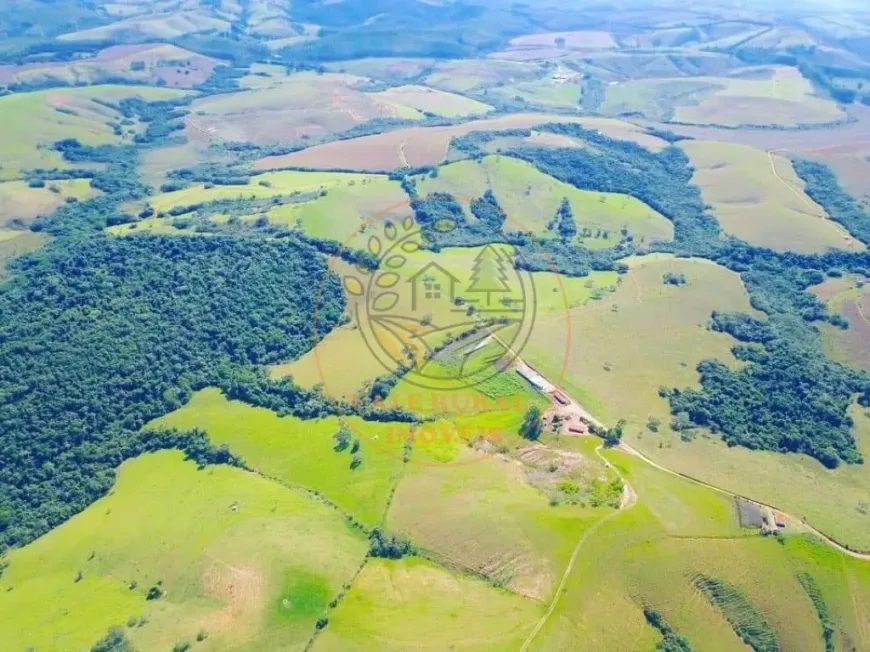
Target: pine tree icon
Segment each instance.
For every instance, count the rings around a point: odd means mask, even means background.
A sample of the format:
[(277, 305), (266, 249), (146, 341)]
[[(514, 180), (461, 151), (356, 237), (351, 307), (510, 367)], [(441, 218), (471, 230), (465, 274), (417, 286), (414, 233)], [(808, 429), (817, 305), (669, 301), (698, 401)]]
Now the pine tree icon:
[(508, 275), (507, 269), (508, 262), (503, 255), (491, 245), (486, 245), (474, 260), (472, 270), (471, 283), (466, 292), (482, 293), (486, 295), (486, 306), (491, 305), (492, 293), (510, 292), (511, 289), (507, 281)]

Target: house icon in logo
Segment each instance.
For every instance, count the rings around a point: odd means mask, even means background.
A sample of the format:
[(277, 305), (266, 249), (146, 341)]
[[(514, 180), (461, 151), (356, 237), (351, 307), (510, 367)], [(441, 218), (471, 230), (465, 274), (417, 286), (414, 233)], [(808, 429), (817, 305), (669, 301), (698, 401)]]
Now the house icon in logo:
[(414, 274), (408, 278), (407, 283), (411, 284), (411, 310), (416, 311), (419, 307), (424, 310), (427, 305), (444, 302), (452, 303), (455, 298), (455, 285), (460, 280), (440, 265), (434, 262), (430, 262)]

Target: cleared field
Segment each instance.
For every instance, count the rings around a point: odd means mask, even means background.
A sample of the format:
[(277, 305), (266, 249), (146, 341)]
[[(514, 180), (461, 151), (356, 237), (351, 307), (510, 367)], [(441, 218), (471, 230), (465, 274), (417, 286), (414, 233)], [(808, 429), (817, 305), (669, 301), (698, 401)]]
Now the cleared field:
[(486, 90), (486, 94), (508, 100), (518, 101), (546, 107), (551, 106), (578, 109), (582, 98), (581, 75), (575, 71), (559, 66), (543, 77), (532, 81), (522, 81), (514, 84), (510, 84)]
[(624, 650), (651, 650), (659, 637), (646, 623), (641, 609), (645, 604), (657, 610), (695, 649), (733, 651), (748, 649), (719, 610), (693, 584), (698, 575), (713, 577), (734, 587), (774, 632), (781, 650), (823, 650), (822, 629), (811, 601), (797, 580), (797, 573), (809, 573), (819, 586), (833, 619), (836, 641), (852, 640), (855, 650), (867, 645), (867, 633), (860, 623), (860, 614), (866, 610), (867, 564), (848, 558), (814, 540), (801, 536), (786, 536), (782, 546), (772, 539), (737, 531), (733, 503), (715, 493), (662, 473), (621, 452), (604, 453), (639, 491), (639, 504), (600, 525), (587, 540), (555, 612), (532, 642), (531, 650)]
[[(310, 352), (291, 363), (273, 366), (270, 370), (273, 379), (291, 375), (295, 383), (308, 388), (320, 383), (328, 396), (354, 396), (368, 382), (396, 368), (387, 369), (366, 343), (355, 321), (350, 324), (334, 329)], [(535, 273), (528, 278), (534, 286), (536, 301), (534, 308), (537, 318), (556, 319), (561, 315), (563, 320), (567, 319), (567, 309), (600, 300), (617, 289), (618, 277), (614, 272), (594, 272), (584, 278), (565, 278), (553, 273)], [(436, 262), (458, 277), (467, 279), (472, 272), (474, 257), (479, 250), (464, 251), (462, 257), (450, 256), (450, 248), (426, 258), (425, 262)], [(341, 262), (334, 262), (333, 266), (342, 276), (353, 271)], [(400, 397), (398, 405), (411, 409), (410, 399)], [(427, 394), (418, 400), (422, 404), (431, 404)], [(351, 309), (356, 305), (354, 298), (349, 296)], [(401, 384), (393, 394), (402, 395)], [(348, 360), (353, 360), (353, 366), (346, 365)], [(414, 271), (421, 266), (414, 263)], [(467, 400), (463, 393), (459, 400)], [(561, 343), (564, 352), (565, 339)]]
[[(468, 210), (467, 202), (483, 195), (486, 190), (492, 190), (507, 215), (505, 230), (525, 231), (537, 234), (547, 234), (547, 225), (555, 216), (564, 197), (569, 200), (580, 233), (585, 228), (595, 232), (608, 232), (607, 242), (615, 243), (621, 238), (620, 230), (624, 228), (639, 241), (652, 240), (670, 240), (673, 236), (673, 227), (670, 221), (635, 198), (618, 194), (583, 191), (540, 172), (531, 164), (508, 156), (487, 156), (480, 161), (461, 161), (440, 167), (437, 177), (422, 175), (415, 178), (420, 197), (435, 192), (447, 192), (464, 199), (463, 206)], [(595, 242), (593, 236), (581, 240)]]
[(791, 47), (817, 47), (821, 44), (813, 37), (804, 30), (791, 27), (781, 26), (777, 26), (756, 35), (741, 44), (741, 48), (755, 48), (777, 50), (785, 50)]
[[(827, 470), (817, 461), (804, 455), (789, 455), (727, 447), (715, 438), (697, 437), (690, 443), (683, 442), (676, 436), (664, 432), (660, 435), (644, 432), (640, 425), (627, 430), (629, 441), (654, 460), (667, 467), (751, 498), (777, 506), (797, 516), (806, 518), (807, 522), (843, 544), (857, 550), (870, 551), (870, 516), (868, 507), (870, 491), (870, 473), (866, 465), (845, 465), (835, 470)], [(865, 409), (855, 406), (849, 413), (856, 422), (853, 431), (859, 449), (866, 458), (870, 455), (870, 417)]]
[(820, 286), (816, 286), (813, 291), (828, 307), (831, 312), (839, 314), (848, 322), (849, 328), (845, 330), (826, 324), (822, 326), (822, 335), (826, 354), (843, 364), (856, 366), (870, 371), (870, 288), (867, 284), (867, 279), (859, 277), (845, 277), (838, 279), (828, 279)]
[(316, 640), (313, 650), (342, 652), (359, 651), (396, 652), (414, 649), (440, 649), (467, 652), (517, 648), (542, 611), (541, 604), (473, 578), (452, 573), (421, 559), (408, 558), (397, 561), (374, 559), (369, 562), (337, 609), (331, 613), (329, 625)]
[(532, 34), (518, 37), (511, 40), (509, 44), (510, 49), (531, 49), (553, 47), (571, 50), (602, 49), (615, 48), (617, 44), (610, 33), (605, 31), (584, 30), (584, 31), (553, 32), (538, 34)]
[[(650, 79), (669, 79), (691, 81), (693, 77), (726, 75), (735, 68), (735, 59), (725, 54), (695, 50), (652, 50), (638, 51), (624, 50), (604, 51), (573, 54), (566, 56), (563, 61), (576, 69), (582, 70), (605, 83)], [(619, 85), (614, 85), (613, 90), (618, 89)]]
[(117, 137), (107, 123), (117, 120), (120, 114), (103, 103), (112, 103), (127, 97), (139, 97), (151, 101), (178, 97), (182, 91), (149, 87), (116, 85), (101, 85), (79, 88), (68, 88), (8, 95), (0, 98), (0, 120), (4, 126), (0, 133), (0, 150), (4, 151), (0, 178), (9, 179), (17, 177), (21, 168), (65, 168), (70, 166), (62, 160), (59, 153), (45, 146), (65, 138), (76, 138), (84, 144), (93, 145), (122, 142), (129, 136)]
[(173, 208), (188, 206), (221, 200), (244, 199), (262, 199), (288, 195), (313, 193), (315, 196), (325, 191), (328, 198), (330, 190), (344, 188), (351, 188), (385, 180), (385, 176), (363, 174), (345, 173), (290, 171), (282, 171), (257, 175), (250, 178), (247, 185), (215, 185), (209, 188), (204, 184), (196, 184), (180, 190), (159, 194), (149, 198), (148, 203), (158, 213), (165, 212)]
[(282, 74), (250, 75), (242, 82), (252, 88), (241, 92), (204, 98), (192, 103), (188, 127), (215, 139), (234, 141), (250, 141), (258, 144), (295, 143), (310, 138), (332, 135), (377, 118), (395, 118), (418, 119), (423, 117), (422, 113), (406, 105), (379, 98), (354, 87), (365, 78), (335, 73), (318, 74), (309, 72), (286, 75)]
[[(411, 465), (401, 481), (386, 521), (390, 528), (407, 533), (412, 540), (451, 567), (470, 569), (517, 593), (541, 600), (550, 598), (567, 564), (575, 543), (591, 524), (613, 509), (609, 507), (594, 508), (567, 505), (549, 506), (547, 494), (530, 484), (528, 474), (545, 472), (502, 456), (494, 456), (466, 449), (448, 464)], [(608, 481), (608, 474), (601, 464), (579, 455), (571, 458), (575, 474), (584, 473)], [(513, 435), (517, 432), (523, 413), (517, 412), (502, 427)], [(487, 431), (495, 420), (492, 415), (474, 417), (474, 426)], [(521, 449), (516, 454), (523, 458)]]
[[(734, 361), (729, 349), (735, 342), (730, 336), (707, 330), (711, 311), (751, 311), (746, 290), (737, 275), (706, 260), (694, 259), (675, 259), (662, 255), (651, 255), (626, 260), (631, 269), (623, 278), (616, 292), (602, 300), (570, 311), (570, 343), (567, 372), (560, 382), (595, 415), (606, 422), (615, 423), (618, 418), (626, 418), (631, 430), (642, 428), (651, 415), (666, 424), (670, 421), (668, 403), (657, 394), (658, 386), (681, 387), (697, 385), (696, 365), (700, 360), (709, 358)], [(554, 315), (551, 320), (539, 319), (523, 357), (554, 379), (559, 378), (562, 369), (567, 326), (564, 315)], [(663, 284), (664, 273), (683, 273), (689, 283), (681, 287)]]
[(5, 274), (5, 268), (8, 261), (20, 255), (37, 249), (47, 241), (46, 235), (29, 231), (18, 231), (0, 230), (0, 280)]
[(0, 228), (13, 224), (24, 225), (33, 221), (37, 216), (48, 214), (69, 199), (85, 200), (97, 192), (91, 188), (89, 179), (48, 181), (44, 188), (30, 188), (26, 182), (20, 181), (13, 181), (0, 183)]
[[(126, 634), (138, 649), (170, 649), (182, 640), (192, 644), (200, 631), (208, 635), (203, 650), (301, 649), (323, 610), (361, 563), (368, 545), (362, 532), (352, 529), (341, 514), (303, 495), (249, 473), (228, 467), (211, 467), (202, 471), (176, 451), (145, 455), (122, 465), (113, 492), (39, 540), (8, 555), (9, 564), (0, 580), (0, 608), (17, 616), (0, 621), (0, 646), (8, 650), (34, 649), (63, 651), (89, 649), (112, 626), (126, 627)], [(164, 593), (158, 600), (146, 600), (147, 591), (157, 585)]]
[(488, 105), (457, 94), (417, 85), (395, 87), (376, 93), (368, 93), (370, 97), (383, 101), (391, 105), (401, 105), (425, 114), (431, 114), (446, 117), (462, 117), (487, 113), (494, 108)]
[[(195, 206), (194, 210), (185, 216), (202, 215), (218, 221), (225, 221), (229, 213), (241, 213), (244, 220), (254, 220), (265, 213), (271, 223), (299, 228), (315, 237), (335, 240), (348, 246), (363, 246), (367, 221), (402, 217), (409, 214), (408, 198), (397, 181), (389, 180), (386, 176), (348, 173), (284, 171), (253, 176), (247, 185), (207, 187), (203, 184), (153, 196), (147, 202), (161, 217), (142, 220), (131, 226), (112, 227), (110, 231), (127, 233), (143, 230), (173, 232), (172, 218), (164, 215), (175, 208)], [(246, 216), (244, 203), (232, 210), (224, 206), (200, 206), (209, 202), (267, 200), (265, 206), (246, 209), (254, 212)], [(127, 209), (137, 213), (146, 204), (141, 202)]]
[(426, 84), (432, 86), (458, 92), (464, 92), (477, 89), (538, 79), (544, 71), (543, 67), (538, 64), (487, 59), (471, 59), (469, 60), (441, 61), (435, 64), (432, 71), (425, 79)]
[(476, 131), (492, 131), (514, 129), (524, 129), (542, 124), (555, 122), (580, 124), (589, 129), (598, 129), (609, 136), (637, 142), (645, 147), (652, 137), (638, 127), (618, 120), (599, 118), (577, 118), (558, 115), (536, 114), (515, 114), (497, 118), (481, 120), (445, 127), (413, 127), (390, 132), (318, 145), (287, 155), (266, 157), (254, 163), (254, 169), (271, 169), (289, 167), (324, 169), (357, 169), (367, 171), (382, 171), (405, 167), (431, 166), (441, 163), (447, 154), (451, 139)]
[(768, 125), (791, 126), (828, 123), (844, 119), (846, 115), (833, 101), (816, 96), (810, 82), (795, 68), (776, 66), (767, 68), (750, 68), (736, 71), (729, 76), (706, 76), (676, 79), (644, 79), (611, 84), (607, 89), (601, 112), (616, 115), (635, 113), (650, 118), (683, 123), (734, 126)]
[(194, 166), (198, 163), (211, 163), (224, 164), (229, 163), (231, 155), (227, 152), (217, 148), (210, 148), (201, 139), (189, 139), (186, 143), (145, 149), (140, 155), (138, 169), (143, 181), (157, 188), (168, 181), (167, 174), (172, 169)]
[(176, 11), (129, 17), (107, 25), (61, 35), (57, 38), (62, 41), (121, 40), (125, 37), (129, 39), (131, 35), (141, 38), (159, 38), (172, 39), (187, 34), (215, 30), (226, 32), (231, 27), (228, 22), (214, 17), (203, 11)]
[[(774, 124), (789, 126), (837, 121), (844, 118), (845, 114), (833, 101), (816, 96), (811, 83), (794, 68), (777, 66), (768, 70), (769, 76), (762, 78), (733, 76), (728, 78), (723, 87), (704, 97), (697, 105), (677, 106), (673, 120), (680, 122), (721, 124), (730, 126)], [(716, 83), (712, 77), (710, 83)]]
[(221, 61), (168, 44), (113, 45), (88, 58), (62, 62), (32, 63), (18, 66), (12, 65), (0, 66), (0, 84), (23, 83), (43, 83), (56, 80), (72, 84), (94, 84), (109, 79), (121, 78), (142, 83), (164, 83), (168, 86), (190, 88), (205, 81)]
[(356, 60), (343, 61), (325, 64), (326, 69), (331, 72), (345, 73), (385, 81), (402, 81), (418, 77), (431, 67), (434, 61), (427, 59), (381, 58), (365, 58)]
[(362, 464), (355, 469), (350, 468), (351, 456), (348, 450), (335, 452), (333, 436), (339, 430), (340, 420), (335, 417), (313, 420), (302, 420), (292, 417), (280, 417), (271, 411), (228, 400), (217, 389), (207, 389), (197, 393), (187, 405), (151, 423), (149, 427), (173, 427), (184, 430), (198, 428), (206, 431), (216, 445), (226, 444), (250, 466), (272, 478), (319, 493), (369, 526), (377, 525), (383, 517), (389, 495), (398, 478), (402, 464), (402, 451), (405, 437), (388, 437), (384, 434), (392, 428), (408, 433), (408, 424), (365, 422), (356, 417), (345, 419), (353, 437), (360, 441)]
[(864, 246), (828, 217), (824, 210), (804, 193), (804, 184), (794, 171), (791, 162), (786, 158), (744, 145), (720, 142), (684, 141), (679, 145), (688, 155), (695, 170), (693, 182), (701, 188), (705, 201), (713, 206), (713, 210), (724, 232), (738, 237), (754, 245), (768, 247), (780, 251), (795, 251), (803, 253), (819, 253), (832, 249), (863, 250)]

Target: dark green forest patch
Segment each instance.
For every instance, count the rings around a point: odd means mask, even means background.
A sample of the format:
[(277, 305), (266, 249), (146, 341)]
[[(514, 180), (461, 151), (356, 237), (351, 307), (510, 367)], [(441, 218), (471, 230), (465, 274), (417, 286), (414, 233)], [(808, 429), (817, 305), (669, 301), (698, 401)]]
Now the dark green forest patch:
[[(139, 429), (150, 420), (184, 404), (192, 392), (207, 385), (223, 385), (238, 392), (243, 379), (257, 376), (249, 368), (300, 356), (313, 346), (315, 304), (318, 333), (325, 335), (340, 320), (345, 304), (337, 278), (327, 274), (325, 259), (312, 247), (291, 238), (275, 241), (221, 237), (185, 238), (150, 236), (119, 238), (99, 236), (54, 245), (14, 263), (13, 274), (0, 291), (0, 546), (25, 543), (79, 511), (112, 487), (115, 467), (134, 449)], [(307, 398), (300, 390), (299, 404)]]

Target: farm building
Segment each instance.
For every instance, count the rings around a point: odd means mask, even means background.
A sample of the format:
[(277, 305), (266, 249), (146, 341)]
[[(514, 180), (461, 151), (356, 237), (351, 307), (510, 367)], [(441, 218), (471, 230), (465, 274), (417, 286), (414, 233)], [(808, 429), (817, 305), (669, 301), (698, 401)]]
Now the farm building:
[(536, 388), (540, 391), (546, 394), (550, 394), (556, 390), (545, 378), (524, 362), (519, 362), (516, 367), (516, 372)]
[(566, 406), (570, 404), (570, 402), (564, 394), (557, 390), (553, 390), (550, 394), (554, 400), (562, 406)]
[(786, 517), (782, 512), (776, 511), (774, 513), (774, 521), (775, 525), (779, 528), (784, 528), (786, 525)]

